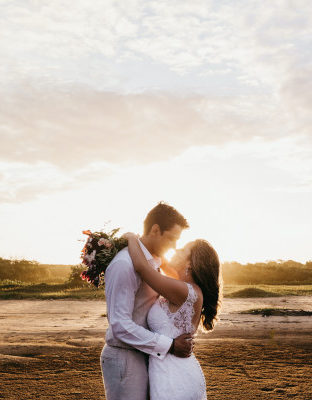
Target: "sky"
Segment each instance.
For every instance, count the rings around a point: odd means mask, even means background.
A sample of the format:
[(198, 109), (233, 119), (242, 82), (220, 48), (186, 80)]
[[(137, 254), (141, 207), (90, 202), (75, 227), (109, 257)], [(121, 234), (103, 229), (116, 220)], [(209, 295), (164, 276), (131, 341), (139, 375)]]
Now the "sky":
[(195, 238), (205, 238), (215, 247), (222, 261), (250, 262), (293, 259), (302, 262), (312, 259), (312, 51), (312, 4), (310, 0), (187, 0), (128, 0), (124, 2), (110, 0), (2, 1), (0, 7), (0, 258), (24, 258), (45, 263), (78, 264), (84, 238), (82, 231), (114, 228), (141, 233), (143, 221), (149, 210), (162, 200), (176, 207), (189, 220), (190, 228), (182, 234), (178, 247)]

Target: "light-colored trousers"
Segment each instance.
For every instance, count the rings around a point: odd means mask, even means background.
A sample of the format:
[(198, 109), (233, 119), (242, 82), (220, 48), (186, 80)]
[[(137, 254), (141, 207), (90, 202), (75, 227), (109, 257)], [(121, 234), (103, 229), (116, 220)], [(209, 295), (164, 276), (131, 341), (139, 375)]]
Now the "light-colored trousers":
[(105, 390), (106, 400), (149, 400), (148, 370), (148, 355), (135, 349), (124, 349), (110, 346), (105, 344), (101, 353), (100, 360), (104, 386)]

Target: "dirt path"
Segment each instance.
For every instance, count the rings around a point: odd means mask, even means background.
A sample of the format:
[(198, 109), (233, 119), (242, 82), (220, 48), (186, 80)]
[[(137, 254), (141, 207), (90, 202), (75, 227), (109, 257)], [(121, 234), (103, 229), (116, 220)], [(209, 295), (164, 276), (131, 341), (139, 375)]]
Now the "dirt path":
[[(8, 400), (30, 400), (34, 399), (59, 400), (72, 399), (105, 400), (99, 362), (99, 357), (104, 341), (104, 334), (107, 324), (105, 316), (106, 311), (104, 302), (88, 301), (10, 301), (0, 301), (0, 398)], [(220, 400), (231, 399), (289, 399), (312, 400), (312, 384), (310, 379), (312, 367), (312, 317), (270, 317), (266, 318), (256, 315), (242, 315), (237, 312), (253, 308), (272, 307), (312, 310), (312, 297), (292, 297), (291, 298), (253, 299), (225, 299), (221, 321), (214, 332), (208, 335), (198, 334), (195, 352), (202, 366), (206, 378), (208, 399)]]

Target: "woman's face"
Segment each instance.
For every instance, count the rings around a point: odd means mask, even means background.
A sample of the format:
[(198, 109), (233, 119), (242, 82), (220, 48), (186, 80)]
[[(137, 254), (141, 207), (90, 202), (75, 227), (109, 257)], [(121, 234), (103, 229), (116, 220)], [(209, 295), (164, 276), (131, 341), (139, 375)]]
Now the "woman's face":
[(194, 244), (194, 242), (188, 242), (183, 248), (179, 249), (177, 249), (170, 262), (170, 266), (176, 270), (179, 274), (184, 271), (188, 268), (190, 264), (190, 260), (191, 250)]

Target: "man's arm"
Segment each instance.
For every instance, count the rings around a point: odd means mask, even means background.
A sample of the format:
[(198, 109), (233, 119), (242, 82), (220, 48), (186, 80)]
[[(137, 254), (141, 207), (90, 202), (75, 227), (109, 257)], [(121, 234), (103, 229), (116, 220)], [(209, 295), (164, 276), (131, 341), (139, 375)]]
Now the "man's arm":
[(114, 337), (141, 351), (157, 357), (163, 359), (171, 347), (173, 340), (163, 335), (149, 331), (143, 327), (136, 324), (132, 319), (135, 296), (139, 286), (135, 272), (131, 263), (126, 260), (118, 260), (111, 264), (105, 275), (105, 288), (107, 305), (107, 309), (109, 321)]

